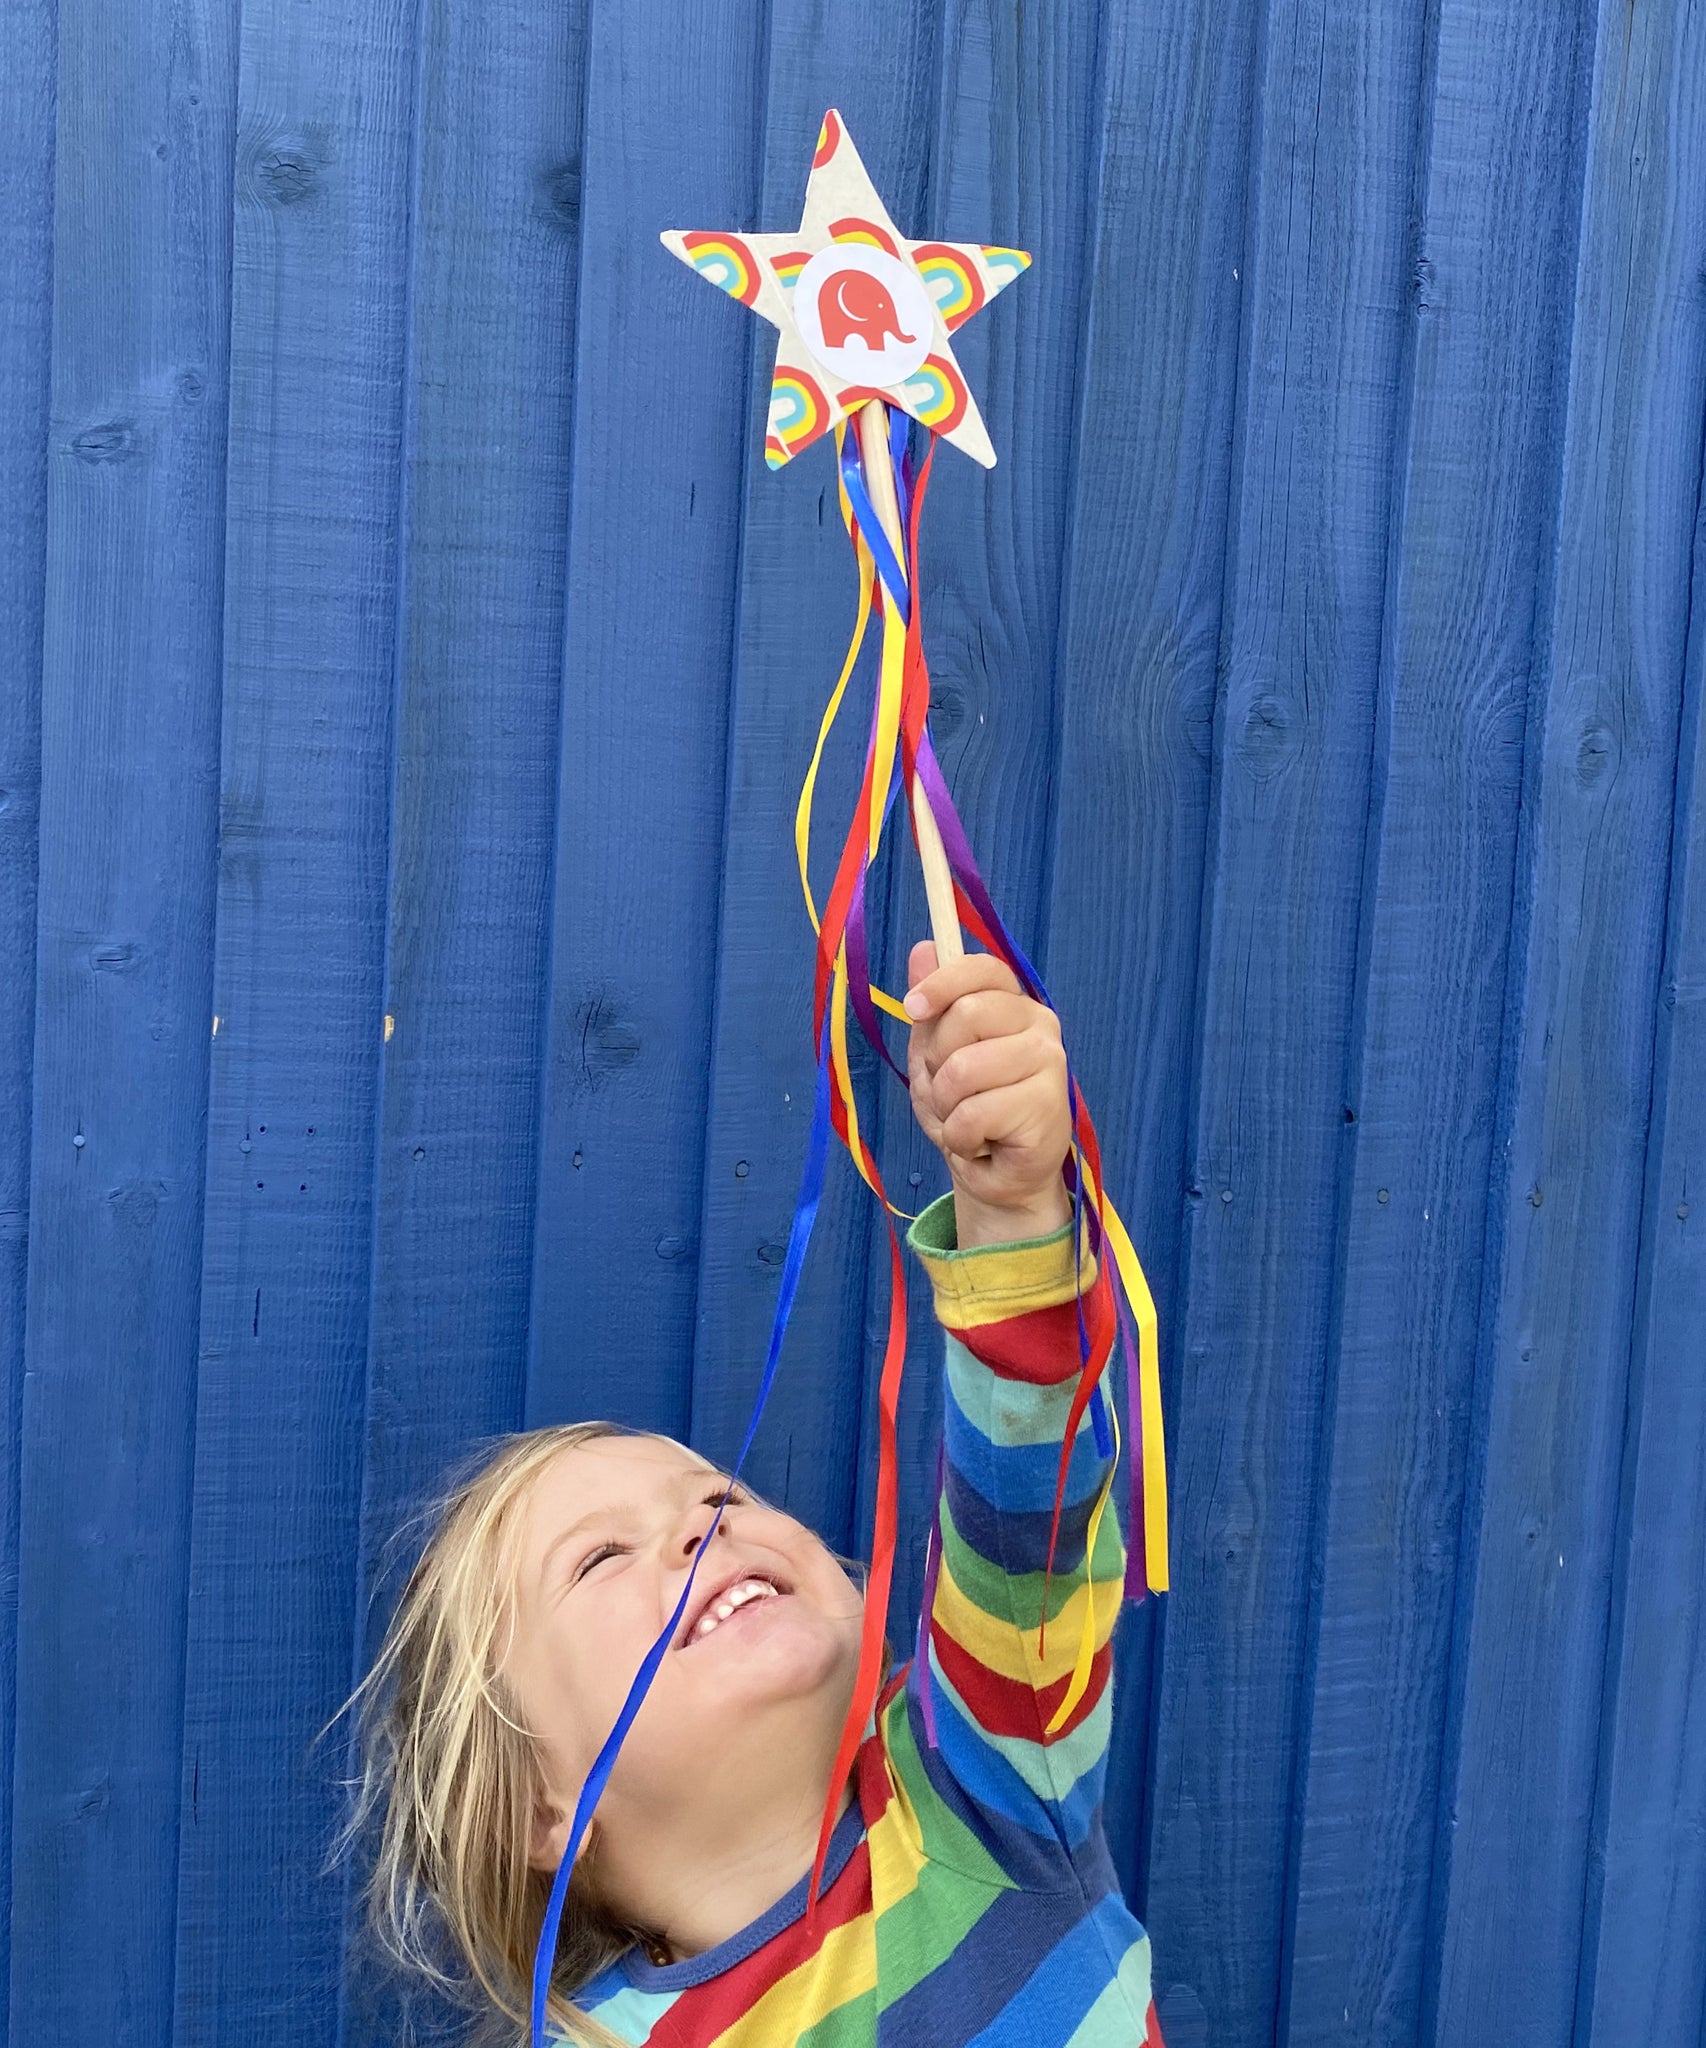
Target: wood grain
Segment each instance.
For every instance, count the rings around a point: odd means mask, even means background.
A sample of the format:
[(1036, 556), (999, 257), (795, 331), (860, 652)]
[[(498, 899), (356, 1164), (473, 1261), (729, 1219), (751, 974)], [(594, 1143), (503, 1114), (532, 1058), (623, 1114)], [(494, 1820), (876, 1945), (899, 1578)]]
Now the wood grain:
[[(0, 188), (9, 198), (0, 216), (0, 273), (9, 283), (0, 301), (0, 963), (0, 1292), (0, 1928), (12, 1920), (12, 1817), (19, 1553), (20, 1422), (25, 1380), (28, 1223), (33, 1125), (31, 1084), (36, 1010), (35, 965), (50, 378), (53, 299), (55, 20), (46, 2), (9, 13), (7, 61), (0, 68)], [(9, 2005), (10, 1944), (0, 1940), (0, 2013)]]
[[(366, 1669), (416, 1546), (398, 1539), (479, 1443), (523, 1424), (556, 807), (568, 504), (572, 333), (578, 248), (584, 13), (505, 1), (476, 14), (435, 0), (420, 13), (394, 780), (385, 1011), (397, 1020), (385, 1047), (379, 1104), (360, 1569), (353, 1612), (357, 1672)], [(424, 2023), (358, 1946), (346, 1965), (340, 2039), (400, 2039)]]
[(1447, 1743), (1453, 1758), (1433, 1887), (1440, 1979), (1424, 2015), (1425, 2037), (1444, 2043), (1477, 2028), (1515, 2048), (1571, 2041), (1577, 2026), (1583, 1902), (1596, 1785), (1653, 1083), (1654, 1019), (1663, 949), (1702, 430), (1698, 22), (1640, 18), (1606, 0), (1579, 88), (1592, 101), (1567, 383), (1561, 392), (1562, 466), (1552, 582), (1538, 620), (1513, 949), (1469, 1499)]
[(1568, 181), (1577, 36), (1555, 11), (1510, 10), (1495, 55), (1487, 22), (1445, 7), (1425, 61), (1428, 114), (1414, 201), (1419, 231), (1404, 288), (1408, 352), (1399, 424), (1360, 962), (1344, 1101), (1340, 1226), (1311, 1630), (1293, 1826), (1294, 1887), (1286, 1957), (1286, 2024), (1299, 2039), (1409, 2044), (1422, 1988), (1490, 1175), (1528, 693), (1535, 683), (1531, 628), (1555, 520), (1556, 402), (1575, 259)]
[[(1698, 1366), (1706, 1322), (1706, 934), (1706, 622), (1700, 603), (1706, 555), (1697, 531), (1691, 579), (1694, 595), (1679, 753), (1666, 954), (1657, 1007), (1652, 1120), (1642, 1224), (1612, 1612), (1576, 2016), (1577, 2037), (1604, 2048), (1692, 2038), (1706, 2012), (1706, 1745), (1698, 1734), (1706, 1702), (1706, 1389)], [(1685, 166), (1700, 133), (1698, 116), (1684, 120), (1701, 78), (1698, 33), (1681, 44), (1665, 129), (1672, 160)], [(1657, 238), (1674, 253), (1687, 242), (1673, 230)], [(1693, 346), (1677, 353), (1699, 365), (1697, 327)], [(1701, 188), (1691, 179), (1673, 188), (1681, 195)]]
[[(704, 287), (658, 245), (663, 228), (748, 224), (756, 194), (761, 21), (740, 0), (690, 0), (661, 19), (643, 8), (599, 8), (590, 14), (579, 204), (579, 286), (573, 348), (574, 409), (555, 889), (527, 1415), (530, 1424), (598, 1416), (686, 1435), (690, 1425), (689, 1367), (697, 1276), (707, 1041), (714, 983), (729, 680), (738, 563), (749, 316)], [(665, 31), (672, 61), (655, 61)]]
[(342, 1919), (342, 1887), (325, 1876), (343, 1757), (315, 1742), (351, 1686), (351, 1606), (357, 1571), (385, 945), (413, 113), (413, 6), (369, 0), (328, 21), (296, 12), (250, 8), (243, 14), (232, 258), (231, 376), (218, 925), (208, 1159), (182, 1785), (174, 2043), (210, 2043), (228, 2036), (235, 2013), (256, 2045), (328, 2037)]
[(1332, 1302), (1345, 1070), (1353, 997), (1407, 278), (1405, 254), (1421, 73), (1421, 20), (1408, 5), (1374, 6), (1352, 23), (1315, 0), (1270, 7), (1262, 47), (1241, 274), (1244, 310), (1202, 920), (1197, 1057), (1177, 1344), (1174, 1575), (1158, 1695), (1148, 1911), (1166, 1982), (1185, 1959), (1195, 1968), (1190, 1997), (1159, 2002), (1170, 2045), (1268, 2039), (1276, 2026), (1325, 1359)]
[(9, 2040), (170, 2039), (183, 1693), (215, 877), (232, 88), (231, 15), (222, 5), (106, 7), (73, 3), (58, 7), (51, 339), (41, 663), (41, 806), (25, 1384), (22, 1403)]
[[(1058, 763), (1047, 964), (1075, 1063), (1102, 1132), (1107, 1169), (1159, 1302), (1170, 1441), (1179, 1435), (1178, 1268), (1195, 1042), (1197, 966), (1242, 296), (1240, 268), (1259, 7), (1189, 6), (1161, 12), (1107, 9), (1100, 55), (1100, 133), (1094, 165), (1068, 559), (1062, 601)], [(1130, 1611), (1121, 1629), (1109, 1833), (1128, 1890), (1146, 1912), (1153, 1644), (1165, 1601)], [(1202, 2026), (1199, 1953), (1173, 1942), (1155, 1952), (1156, 1984), (1171, 2034)], [(1176, 1505), (1174, 1551), (1200, 1540)], [(1229, 1910), (1218, 1892), (1208, 1912)]]

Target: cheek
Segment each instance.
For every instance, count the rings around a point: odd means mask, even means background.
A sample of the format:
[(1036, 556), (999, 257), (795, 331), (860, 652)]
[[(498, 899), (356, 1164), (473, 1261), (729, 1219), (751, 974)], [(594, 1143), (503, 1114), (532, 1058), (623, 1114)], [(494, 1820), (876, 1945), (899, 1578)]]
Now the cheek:
[(609, 1732), (634, 1676), (659, 1627), (655, 1597), (650, 1597), (638, 1574), (621, 1574), (566, 1599), (535, 1630), (522, 1663), (528, 1699), (536, 1717), (531, 1724), (565, 1760), (586, 1768)]

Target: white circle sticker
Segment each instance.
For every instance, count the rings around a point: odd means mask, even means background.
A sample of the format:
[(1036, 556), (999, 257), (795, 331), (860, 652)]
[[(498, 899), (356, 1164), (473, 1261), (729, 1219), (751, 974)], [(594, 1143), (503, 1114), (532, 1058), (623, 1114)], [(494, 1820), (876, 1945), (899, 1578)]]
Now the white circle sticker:
[(863, 243), (838, 242), (816, 252), (802, 268), (794, 288), (793, 310), (798, 330), (812, 356), (842, 382), (887, 387), (901, 383), (921, 367), (933, 345), (934, 310), (922, 282), (910, 267), (882, 250)]

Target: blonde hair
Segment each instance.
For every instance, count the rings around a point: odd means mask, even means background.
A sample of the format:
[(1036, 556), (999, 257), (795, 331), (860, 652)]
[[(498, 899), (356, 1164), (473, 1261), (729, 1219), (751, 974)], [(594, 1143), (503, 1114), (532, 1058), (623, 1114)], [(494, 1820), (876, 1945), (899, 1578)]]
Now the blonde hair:
[[(527, 2036), (534, 1957), (551, 1883), (529, 1860), (544, 1783), (536, 1740), (522, 1725), (501, 1672), (516, 1626), (513, 1588), (522, 1504), (534, 1480), (559, 1453), (602, 1438), (636, 1433), (592, 1421), (508, 1437), (442, 1501), (372, 1669), (349, 1703), (359, 1732), (361, 1765), (346, 1843), (376, 1839), (366, 1892), (369, 1926), (390, 1957), (452, 1996), (483, 2005)], [(624, 1924), (599, 1902), (592, 1879), (596, 1836), (570, 1879), (552, 1976), (551, 2022), (572, 2040), (603, 2048), (617, 2037), (572, 2006), (575, 1992), (645, 1932)]]

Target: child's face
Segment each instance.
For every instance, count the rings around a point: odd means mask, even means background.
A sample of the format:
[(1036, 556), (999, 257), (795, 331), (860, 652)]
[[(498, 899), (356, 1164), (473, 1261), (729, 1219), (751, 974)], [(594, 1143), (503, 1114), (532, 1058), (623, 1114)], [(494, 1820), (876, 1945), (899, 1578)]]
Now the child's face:
[[(857, 1665), (862, 1606), (859, 1593), (824, 1544), (801, 1524), (736, 1492), (697, 1573), (683, 1621), (627, 1741), (600, 1811), (607, 1826), (618, 1826), (623, 1809), (678, 1810), (682, 1801), (712, 1804), (774, 1774), (778, 1745), (826, 1783)], [(645, 1654), (668, 1622), (726, 1484), (723, 1475), (677, 1442), (653, 1437), (611, 1437), (566, 1449), (537, 1477), (525, 1504), (519, 1552), (516, 1634), (505, 1667), (527, 1724), (542, 1737), (554, 1796), (570, 1804), (608, 1733)], [(560, 1850), (561, 1825), (540, 1853), (543, 1862)]]

